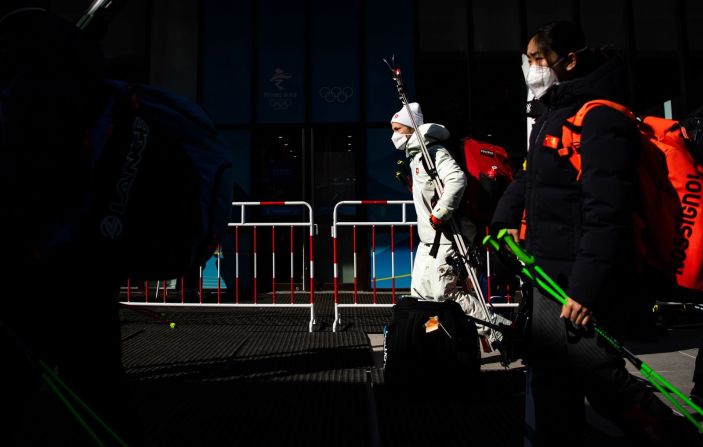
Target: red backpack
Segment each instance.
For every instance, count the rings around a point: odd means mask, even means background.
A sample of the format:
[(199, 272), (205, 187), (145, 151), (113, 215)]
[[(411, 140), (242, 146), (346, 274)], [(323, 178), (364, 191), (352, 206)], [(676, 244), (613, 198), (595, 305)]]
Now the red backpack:
[(463, 161), (457, 160), (467, 175), (467, 185), (463, 198), (463, 210), (466, 215), (475, 222), (485, 225), (489, 224), (498, 201), (507, 187), (513, 179), (514, 173), (509, 157), (505, 149), (499, 146), (469, 138), (463, 138)]
[(552, 145), (559, 155), (566, 158), (578, 172), (577, 179), (581, 178), (581, 134), (572, 129), (580, 129), (588, 112), (594, 108), (604, 106), (613, 108), (636, 122), (641, 137), (641, 154), (638, 162), (639, 194), (641, 198), (641, 209), (635, 217), (636, 242), (641, 261), (663, 274), (671, 284), (689, 289), (703, 290), (703, 213), (701, 207), (703, 192), (703, 166), (696, 161), (687, 147), (688, 134), (678, 121), (650, 116), (638, 118), (627, 108), (614, 102), (603, 100), (595, 100), (585, 103), (575, 115), (566, 120), (574, 127), (563, 125), (561, 142)]

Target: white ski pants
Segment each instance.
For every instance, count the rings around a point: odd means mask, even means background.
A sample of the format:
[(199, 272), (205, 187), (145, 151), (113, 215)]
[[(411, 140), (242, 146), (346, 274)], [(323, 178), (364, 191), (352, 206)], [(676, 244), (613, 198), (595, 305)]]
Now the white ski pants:
[[(455, 258), (455, 251), (451, 244), (440, 244), (436, 258), (429, 255), (431, 244), (419, 243), (413, 269), (411, 285), (411, 295), (417, 297), (429, 300), (442, 301), (446, 299), (452, 299), (460, 305), (465, 314), (486, 321), (490, 321), (488, 316), (478, 301), (477, 297), (470, 293), (465, 293), (459, 288), (457, 272), (447, 258)], [(477, 328), (480, 335), (486, 336), (492, 341), (496, 339), (501, 341), (502, 335), (498, 332), (477, 324)], [(507, 323), (508, 321), (499, 315), (491, 313), (495, 323)]]

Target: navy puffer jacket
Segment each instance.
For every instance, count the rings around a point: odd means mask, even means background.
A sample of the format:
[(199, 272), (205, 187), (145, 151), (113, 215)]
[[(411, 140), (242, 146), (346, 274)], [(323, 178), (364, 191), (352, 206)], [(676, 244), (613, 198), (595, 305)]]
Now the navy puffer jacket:
[(636, 168), (639, 140), (635, 124), (619, 112), (607, 107), (598, 107), (588, 113), (582, 127), (582, 178), (577, 182), (576, 172), (567, 159), (559, 157), (556, 151), (544, 145), (546, 136), (561, 137), (562, 124), (588, 100), (603, 99), (623, 103), (627, 87), (623, 64), (619, 58), (613, 58), (581, 77), (554, 85), (542, 99), (547, 109), (532, 128), (526, 171), (521, 172), (502, 197), (494, 216), (494, 227), (518, 228), (523, 208), (527, 217), (527, 231), (526, 246), (543, 268), (564, 287), (572, 298), (597, 312), (604, 312), (631, 293), (636, 268), (633, 257), (631, 217), (635, 206)]

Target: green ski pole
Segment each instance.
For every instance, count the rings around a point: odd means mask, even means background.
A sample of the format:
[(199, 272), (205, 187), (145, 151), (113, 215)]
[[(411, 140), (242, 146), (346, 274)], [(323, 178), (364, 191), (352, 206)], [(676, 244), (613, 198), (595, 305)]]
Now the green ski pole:
[(42, 370), (41, 377), (81, 426), (96, 443), (98, 445), (105, 445), (97, 436), (94, 430), (92, 430), (86, 421), (80, 414), (78, 410), (61, 390), (62, 389), (71, 398), (77, 403), (79, 407), (86, 411), (88, 416), (107, 432), (109, 436), (115, 440), (121, 447), (127, 447), (127, 443), (82, 400), (66, 383), (62, 381), (56, 373), (47, 365), (41, 360), (36, 359)]
[(14, 332), (11, 328), (0, 321), (0, 336), (6, 336), (14, 343), (16, 347), (24, 356), (30, 365), (38, 370), (41, 378), (49, 388), (76, 420), (79, 425), (84, 429), (89, 437), (99, 446), (104, 446), (106, 445), (98, 436), (96, 432), (89, 424), (87, 418), (80, 414), (81, 407), (85, 412), (87, 416), (98, 424), (120, 447), (128, 447), (127, 443), (80, 398), (58, 375), (55, 371), (33, 353)]
[[(497, 240), (489, 235), (484, 238), (483, 243), (497, 254), (502, 255), (501, 244), (515, 257), (519, 264), (516, 268), (520, 276), (534, 284), (549, 296), (562, 305), (566, 304), (569, 297), (566, 293), (535, 261), (534, 257), (516, 243), (512, 236), (505, 230), (501, 230), (497, 235)], [(592, 324), (594, 331), (606, 341), (619, 353), (638, 369), (643, 376), (697, 428), (703, 434), (703, 426), (683, 407), (682, 403), (695, 411), (699, 416), (703, 417), (703, 410), (686, 396), (678, 389), (667, 381), (663, 377), (635, 355), (602, 328), (594, 322)]]

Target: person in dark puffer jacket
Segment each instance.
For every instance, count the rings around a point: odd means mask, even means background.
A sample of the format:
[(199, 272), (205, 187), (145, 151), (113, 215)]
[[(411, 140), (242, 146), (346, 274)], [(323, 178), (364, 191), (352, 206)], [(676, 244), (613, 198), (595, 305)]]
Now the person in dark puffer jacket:
[(568, 22), (553, 22), (539, 29), (528, 42), (527, 53), (530, 65), (552, 80), (552, 85), (541, 98), (546, 108), (532, 129), (526, 166), (502, 197), (493, 218), (492, 229), (507, 228), (516, 240), (523, 209), (527, 220), (526, 247), (535, 257), (538, 264), (566, 290), (571, 299), (561, 308), (538, 291), (534, 290), (533, 315), (526, 361), (529, 367), (527, 395), (534, 398), (534, 410), (527, 402), (526, 413), (534, 415), (534, 431), (527, 434), (534, 445), (556, 445), (583, 441), (585, 422), (584, 396), (595, 410), (618, 425), (628, 438), (646, 445), (681, 445), (701, 442), (697, 435), (641, 382), (628, 373), (621, 357), (609, 351), (587, 324), (594, 318), (613, 335), (622, 335), (622, 324), (633, 312), (637, 298), (631, 217), (636, 205), (637, 164), (639, 137), (635, 124), (617, 110), (599, 106), (588, 113), (582, 126), (582, 178), (577, 181), (576, 172), (567, 159), (558, 156), (550, 137), (561, 138), (562, 124), (591, 99), (604, 99), (626, 104), (627, 85), (624, 66), (620, 58), (610, 52), (588, 48), (581, 29)]

